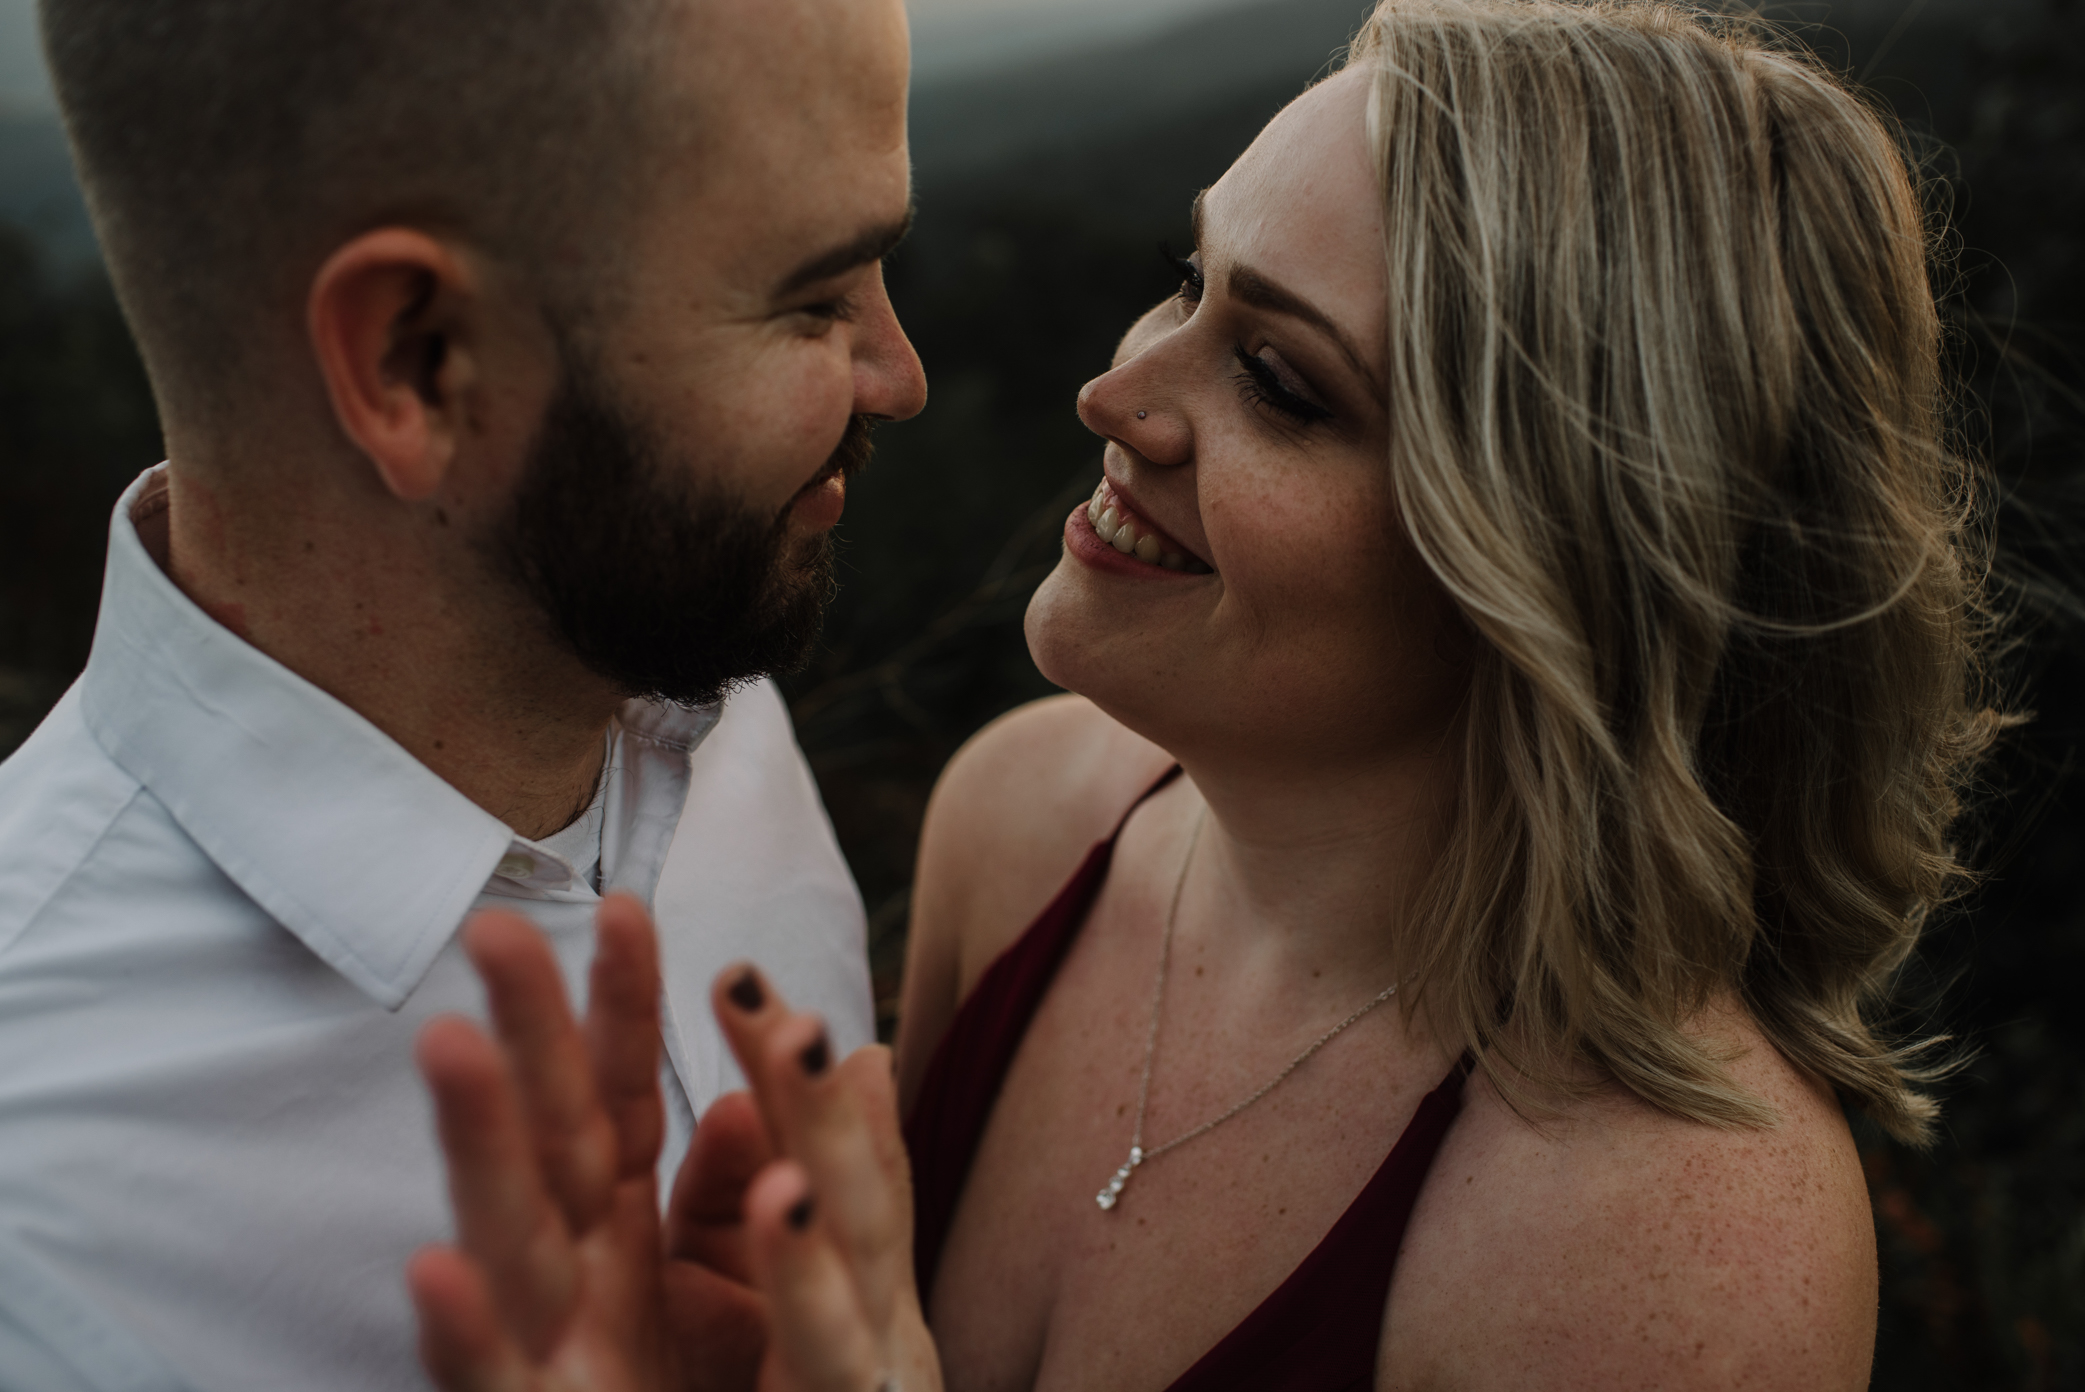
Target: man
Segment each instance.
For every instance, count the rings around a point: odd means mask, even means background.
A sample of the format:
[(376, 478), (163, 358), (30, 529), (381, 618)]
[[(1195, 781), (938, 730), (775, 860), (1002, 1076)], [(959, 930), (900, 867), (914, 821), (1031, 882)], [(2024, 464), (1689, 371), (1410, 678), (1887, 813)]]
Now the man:
[(0, 777), (0, 1388), (349, 1388), (421, 1386), (401, 1267), (449, 1223), (412, 1042), (426, 1019), (482, 1000), (456, 931), (473, 906), (519, 906), (544, 932), (575, 991), (602, 893), (650, 899), (661, 922), (668, 1163), (735, 1070), (707, 1018), (707, 978), (740, 954), (827, 1016), (842, 1051), (870, 1036), (860, 908), (773, 690), (741, 683), (801, 659), (831, 584), (826, 540), (872, 420), (915, 414), (925, 383), (882, 290), (879, 263), (907, 223), (906, 42), (899, 0), (148, 0), (42, 0), (46, 46), (107, 260), (150, 371), (170, 454), (116, 508), (101, 620), (88, 670)]

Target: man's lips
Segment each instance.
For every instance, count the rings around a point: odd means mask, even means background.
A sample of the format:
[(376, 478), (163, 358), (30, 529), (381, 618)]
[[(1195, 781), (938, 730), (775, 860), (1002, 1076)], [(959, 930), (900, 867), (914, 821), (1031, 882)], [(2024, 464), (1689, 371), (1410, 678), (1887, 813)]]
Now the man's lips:
[(833, 468), (823, 472), (798, 492), (786, 511), (797, 523), (816, 529), (830, 528), (839, 521), (845, 506), (845, 470)]
[(828, 527), (837, 523), (843, 511), (847, 478), (867, 466), (871, 455), (868, 417), (852, 417), (841, 441), (821, 469), (794, 494), (783, 510), (783, 516), (813, 527)]
[(848, 471), (844, 460), (832, 459), (822, 469), (802, 486), (793, 497), (791, 501), (796, 501), (821, 488), (836, 478), (843, 477)]

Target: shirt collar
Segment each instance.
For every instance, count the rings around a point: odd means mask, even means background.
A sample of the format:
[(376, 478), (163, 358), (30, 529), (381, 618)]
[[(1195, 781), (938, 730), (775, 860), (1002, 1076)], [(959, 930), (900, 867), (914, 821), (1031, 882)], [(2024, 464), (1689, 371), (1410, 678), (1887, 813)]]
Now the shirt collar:
[[(163, 467), (136, 480), (115, 507), (99, 620), (81, 691), (84, 719), (109, 756), (146, 787), (221, 870), (315, 954), (385, 1007), (395, 1009), (410, 995), (517, 840), (512, 830), (440, 778), (356, 712), (218, 625), (169, 580), (139, 538), (131, 513)], [(633, 701), (622, 714), (625, 727), (668, 747), (692, 748), (716, 721), (715, 708), (684, 711)]]

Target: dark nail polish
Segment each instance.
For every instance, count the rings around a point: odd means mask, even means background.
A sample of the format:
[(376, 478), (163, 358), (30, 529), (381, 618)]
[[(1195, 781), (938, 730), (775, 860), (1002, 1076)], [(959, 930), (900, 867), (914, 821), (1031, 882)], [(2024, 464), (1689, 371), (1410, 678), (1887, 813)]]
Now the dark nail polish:
[(825, 1072), (830, 1063), (830, 1049), (827, 1037), (823, 1032), (803, 1049), (799, 1056), (801, 1066), (807, 1074), (815, 1077)]
[(739, 1009), (748, 1013), (757, 1011), (764, 1005), (765, 995), (754, 969), (748, 968), (732, 983), (727, 992), (730, 999)]
[(814, 1199), (807, 1195), (786, 1211), (786, 1220), (791, 1229), (801, 1233), (807, 1228), (812, 1218), (814, 1210)]

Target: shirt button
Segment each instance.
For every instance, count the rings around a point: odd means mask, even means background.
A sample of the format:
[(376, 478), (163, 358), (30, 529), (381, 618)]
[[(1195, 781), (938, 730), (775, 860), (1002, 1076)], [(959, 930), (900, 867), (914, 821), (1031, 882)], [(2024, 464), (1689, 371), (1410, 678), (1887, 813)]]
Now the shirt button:
[(525, 880), (535, 872), (536, 863), (533, 857), (519, 852), (511, 852), (501, 858), (497, 866), (497, 873), (504, 877), (517, 880)]

